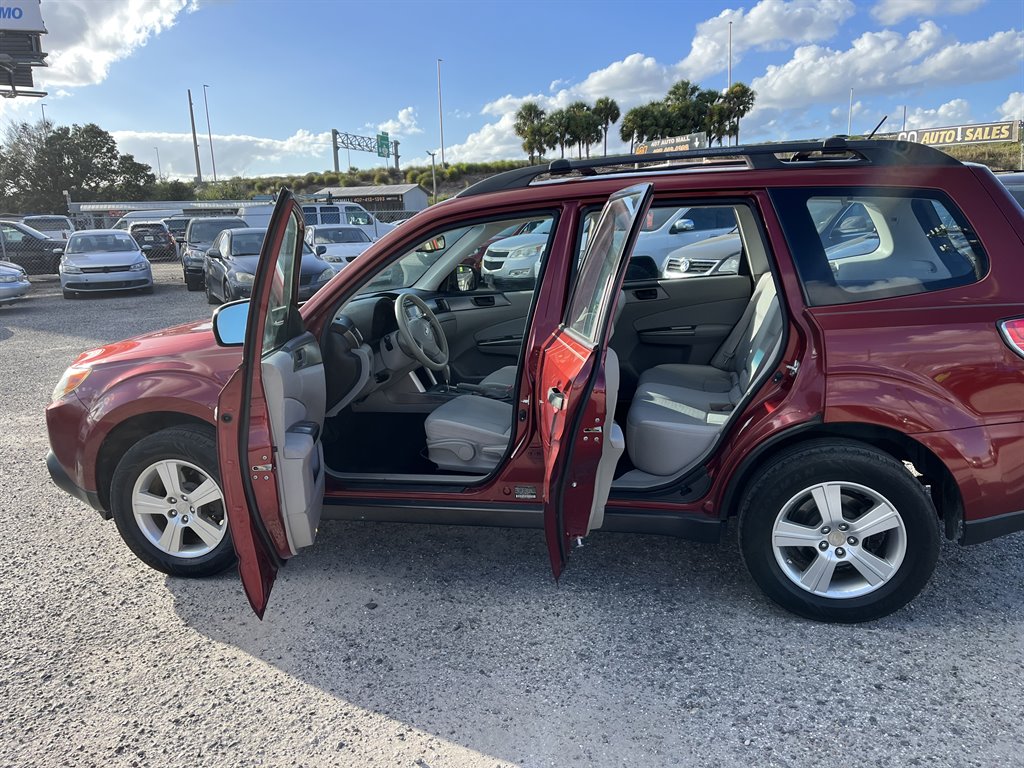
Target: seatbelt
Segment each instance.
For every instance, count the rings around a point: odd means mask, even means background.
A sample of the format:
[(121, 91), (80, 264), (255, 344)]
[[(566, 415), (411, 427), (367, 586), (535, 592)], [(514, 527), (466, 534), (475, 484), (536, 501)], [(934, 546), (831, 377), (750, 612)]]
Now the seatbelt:
[(722, 370), (729, 370), (728, 366), (734, 358), (739, 344), (751, 322), (757, 303), (756, 298), (765, 276), (761, 275), (757, 280), (755, 289), (741, 317), (719, 349), (712, 360), (711, 365)]

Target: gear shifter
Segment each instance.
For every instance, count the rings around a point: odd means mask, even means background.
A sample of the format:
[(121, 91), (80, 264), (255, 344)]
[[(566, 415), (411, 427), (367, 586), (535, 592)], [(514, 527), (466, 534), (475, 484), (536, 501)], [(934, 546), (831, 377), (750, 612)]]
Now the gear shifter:
[(448, 365), (444, 365), (440, 370), (441, 376), (443, 380), (444, 386), (443, 392), (447, 393), (452, 390), (451, 383), (451, 379), (450, 368)]

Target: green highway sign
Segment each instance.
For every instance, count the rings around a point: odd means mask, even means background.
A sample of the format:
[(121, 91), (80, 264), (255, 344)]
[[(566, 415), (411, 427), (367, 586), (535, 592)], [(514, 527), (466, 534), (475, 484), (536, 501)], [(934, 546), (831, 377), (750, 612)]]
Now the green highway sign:
[(380, 157), (390, 157), (390, 143), (389, 134), (386, 132), (382, 132), (376, 135), (377, 149), (377, 155)]

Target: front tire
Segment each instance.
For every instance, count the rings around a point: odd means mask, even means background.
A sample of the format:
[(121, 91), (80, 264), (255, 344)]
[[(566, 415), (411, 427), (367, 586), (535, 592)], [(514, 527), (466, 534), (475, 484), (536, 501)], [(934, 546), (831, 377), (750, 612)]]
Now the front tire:
[(205, 281), (201, 275), (191, 275), (186, 272), (184, 277), (185, 277), (186, 290), (193, 292), (203, 290)]
[(219, 477), (215, 437), (211, 427), (187, 426), (166, 429), (143, 438), (125, 453), (114, 473), (111, 486), (111, 509), (119, 532), (126, 544), (141, 560), (154, 569), (176, 576), (201, 577), (219, 573), (234, 564), (235, 559)]
[(205, 287), (205, 293), (208, 304), (213, 305), (218, 305), (222, 302), (215, 297), (210, 288), (209, 280), (207, 280)]
[(874, 620), (900, 609), (918, 595), (934, 571), (940, 545), (936, 511), (921, 484), (898, 460), (854, 441), (822, 440), (807, 443), (782, 453), (757, 473), (744, 494), (739, 517), (739, 537), (742, 554), (751, 575), (768, 597), (794, 613), (815, 620), (850, 623)]

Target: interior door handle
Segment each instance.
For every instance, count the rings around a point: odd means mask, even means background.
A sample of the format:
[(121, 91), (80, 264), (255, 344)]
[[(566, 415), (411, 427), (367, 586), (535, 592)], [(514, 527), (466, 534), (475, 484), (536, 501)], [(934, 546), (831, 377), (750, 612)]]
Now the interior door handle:
[(564, 408), (566, 400), (565, 394), (555, 387), (549, 389), (547, 397), (549, 403), (555, 411), (559, 411)]
[(653, 300), (658, 298), (658, 290), (654, 288), (645, 288), (643, 289), (637, 289), (633, 291), (634, 297), (639, 300)]
[(473, 303), (477, 306), (488, 307), (493, 307), (495, 304), (495, 300), (493, 296), (477, 296), (472, 299)]

